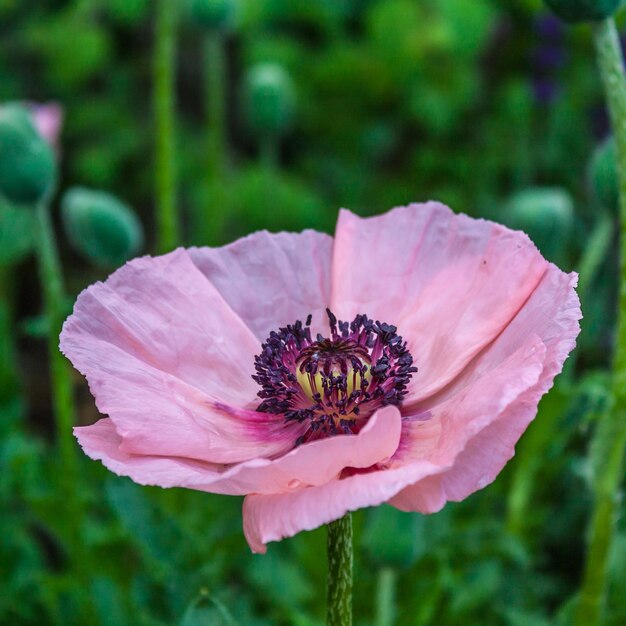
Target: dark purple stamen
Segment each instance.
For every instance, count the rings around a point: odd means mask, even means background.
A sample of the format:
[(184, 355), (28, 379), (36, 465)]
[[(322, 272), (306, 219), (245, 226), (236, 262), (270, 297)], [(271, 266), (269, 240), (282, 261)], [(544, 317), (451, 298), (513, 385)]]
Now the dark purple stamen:
[(261, 353), (255, 357), (255, 374), (252, 378), (262, 387), (258, 394), (262, 401), (257, 410), (284, 416), (287, 421), (295, 420), (309, 424), (305, 434), (296, 441), (296, 445), (335, 434), (357, 434), (379, 406), (400, 405), (407, 392), (407, 385), (417, 368), (413, 366), (413, 358), (395, 326), (371, 320), (366, 315), (357, 315), (351, 323), (340, 320), (327, 308), (331, 336), (327, 338), (319, 334), (313, 341), (310, 330), (312, 315), (307, 316), (305, 325), (300, 321), (272, 332), (262, 347)]

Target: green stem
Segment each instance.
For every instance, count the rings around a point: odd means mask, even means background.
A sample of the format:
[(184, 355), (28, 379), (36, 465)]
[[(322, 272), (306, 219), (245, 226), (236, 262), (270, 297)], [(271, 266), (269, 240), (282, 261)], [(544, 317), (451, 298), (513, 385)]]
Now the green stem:
[(614, 233), (613, 220), (607, 212), (603, 211), (600, 216), (596, 225), (588, 241), (583, 255), (580, 261), (578, 270), (579, 276), (578, 292), (584, 309), (584, 305), (590, 296), (590, 290), (599, 268), (606, 257), (612, 242)]
[(5, 427), (13, 426), (13, 418), (20, 418), (22, 406), (20, 400), (19, 386), (16, 363), (17, 359), (13, 321), (14, 317), (14, 303), (12, 278), (6, 266), (0, 266), (0, 412), (3, 422), (0, 426), (0, 432), (3, 432)]
[(206, 93), (208, 126), (209, 174), (212, 178), (217, 178), (224, 173), (226, 165), (226, 81), (227, 77), (225, 63), (224, 35), (217, 30), (206, 34), (205, 51), (205, 64), (207, 95)]
[(266, 171), (274, 172), (278, 168), (279, 162), (279, 143), (277, 137), (271, 134), (267, 134), (261, 138), (259, 155), (261, 164)]
[(522, 539), (528, 529), (529, 511), (539, 472), (545, 459), (545, 453), (563, 415), (564, 396), (567, 397), (568, 391), (567, 387), (563, 388), (562, 383), (556, 385), (549, 395), (543, 399), (539, 409), (540, 417), (531, 424), (527, 432), (518, 445), (515, 461), (515, 470), (508, 493), (507, 506), (506, 526), (509, 533)]
[(207, 203), (196, 203), (195, 232), (199, 245), (207, 245), (218, 240), (224, 222), (225, 186), (224, 178), (227, 174), (228, 158), (226, 131), (227, 127), (226, 108), (227, 80), (224, 34), (218, 31), (207, 32), (205, 43), (205, 70), (207, 130), (208, 169), (206, 178), (207, 186)]
[(81, 539), (81, 504), (77, 482), (78, 474), (76, 448), (72, 432), (76, 413), (73, 395), (72, 370), (69, 363), (59, 350), (59, 338), (65, 315), (64, 303), (65, 295), (60, 262), (48, 204), (46, 199), (37, 206), (38, 234), (37, 250), (40, 280), (44, 304), (44, 309), (48, 324), (48, 346), (52, 395), (52, 404), (55, 417), (57, 444), (59, 452), (59, 482), (64, 495), (65, 524), (68, 546), (71, 552), (76, 572), (86, 572), (89, 568)]
[(156, 127), (156, 167), (157, 247), (160, 252), (166, 252), (176, 247), (180, 240), (179, 223), (176, 205), (175, 116), (175, 59), (176, 55), (175, 42), (177, 6), (175, 0), (156, 0), (156, 34), (154, 68), (154, 108)]
[(352, 626), (352, 572), (353, 568), (352, 525), (351, 513), (347, 513), (344, 517), (328, 524), (328, 538), (327, 542), (328, 560), (327, 601), (327, 626)]
[[(579, 279), (578, 292), (583, 312), (589, 303), (592, 296), (592, 287), (602, 263), (606, 259), (614, 239), (615, 229), (612, 217), (605, 211), (601, 210), (598, 221), (588, 241), (578, 267)], [(561, 380), (572, 381), (575, 373), (578, 356), (578, 352), (574, 351), (568, 359), (563, 369)], [(583, 336), (587, 333), (587, 323), (584, 317), (581, 323)]]
[(391, 567), (383, 567), (379, 572), (378, 577), (376, 595), (376, 613), (375, 626), (393, 626), (395, 615), (395, 592), (397, 575), (395, 570)]
[(262, 175), (264, 180), (264, 190), (263, 197), (259, 200), (262, 202), (265, 211), (270, 211), (274, 203), (276, 192), (277, 177), (279, 161), (279, 145), (277, 137), (271, 134), (267, 134), (261, 137), (259, 147), (259, 155)]
[(618, 494), (622, 476), (623, 453), (626, 446), (626, 77), (617, 30), (613, 18), (595, 23), (593, 29), (597, 55), (607, 99), (617, 147), (617, 154), (620, 183), (620, 284), (617, 339), (614, 357), (611, 406), (598, 425), (592, 448), (593, 457), (595, 461), (594, 484), (594, 509), (589, 531), (586, 567), (576, 619), (577, 626), (598, 626), (602, 623), (607, 592), (607, 580), (608, 560), (614, 533), (619, 501)]
[(44, 201), (37, 206), (38, 230), (38, 244), (37, 248), (41, 286), (43, 293), (45, 314), (48, 322), (48, 347), (51, 371), (52, 400), (56, 423), (57, 438), (61, 459), (66, 472), (72, 473), (75, 467), (75, 451), (72, 433), (75, 416), (70, 366), (59, 350), (59, 337), (64, 317), (64, 290), (62, 280), (62, 273), (48, 206)]

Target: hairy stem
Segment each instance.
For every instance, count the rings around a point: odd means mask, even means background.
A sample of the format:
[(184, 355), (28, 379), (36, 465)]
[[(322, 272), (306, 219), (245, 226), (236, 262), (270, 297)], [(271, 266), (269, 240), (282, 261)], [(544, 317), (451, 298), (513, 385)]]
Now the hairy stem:
[(353, 559), (353, 539), (351, 514), (347, 513), (344, 517), (328, 524), (328, 538), (327, 542), (328, 560), (327, 603), (327, 626), (352, 626), (352, 581)]
[(176, 48), (175, 44), (177, 5), (175, 0), (156, 0), (156, 21), (154, 69), (154, 109), (156, 128), (156, 205), (157, 247), (160, 252), (166, 252), (176, 247), (180, 241), (179, 220), (176, 203), (175, 117), (175, 66)]
[(612, 396), (610, 407), (600, 420), (592, 446), (592, 456), (594, 460), (594, 509), (589, 530), (587, 560), (579, 606), (576, 618), (578, 626), (598, 626), (602, 623), (606, 600), (608, 560), (614, 533), (619, 500), (618, 495), (622, 474), (623, 451), (626, 446), (626, 77), (617, 30), (614, 19), (610, 18), (594, 24), (593, 30), (599, 66), (605, 90), (616, 142), (620, 188), (620, 284), (617, 338), (613, 367)]

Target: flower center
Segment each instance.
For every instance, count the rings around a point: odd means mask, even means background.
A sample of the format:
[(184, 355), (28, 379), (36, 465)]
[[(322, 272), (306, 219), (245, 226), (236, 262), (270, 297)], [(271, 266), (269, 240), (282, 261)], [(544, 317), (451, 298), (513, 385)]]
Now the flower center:
[(305, 324), (299, 321), (271, 333), (255, 360), (256, 375), (252, 377), (262, 388), (257, 394), (262, 401), (258, 407), (258, 411), (283, 415), (285, 420), (306, 422), (307, 428), (295, 445), (340, 433), (357, 434), (377, 408), (388, 405), (400, 405), (406, 393), (407, 385), (417, 368), (413, 366), (413, 358), (395, 326), (371, 320), (366, 315), (357, 315), (351, 323), (340, 321), (327, 309), (330, 331), (328, 338), (318, 334), (314, 341), (311, 336), (310, 327), (312, 316), (308, 316)]

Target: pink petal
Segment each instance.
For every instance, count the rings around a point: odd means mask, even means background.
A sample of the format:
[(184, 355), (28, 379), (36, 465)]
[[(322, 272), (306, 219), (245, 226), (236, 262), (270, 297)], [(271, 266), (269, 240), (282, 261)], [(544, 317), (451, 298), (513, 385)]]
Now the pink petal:
[(467, 364), (507, 326), (537, 286), (548, 266), (527, 236), (490, 222), (456, 214), (442, 204), (430, 203), (395, 209), (378, 217), (362, 219), (347, 211), (342, 211), (337, 226), (332, 278), (333, 284), (331, 307), (340, 318), (351, 319), (357, 312), (396, 325), (408, 343), (419, 371), (413, 378), (409, 399), (414, 402), (428, 397), (443, 388), (459, 374)]
[(257, 386), (251, 378), (254, 354), (259, 350), (258, 341), (191, 261), (184, 249), (161, 257), (136, 259), (115, 272), (106, 282), (93, 285), (79, 296), (72, 316), (66, 321), (61, 337), (61, 349), (88, 380), (99, 410), (111, 417), (124, 441), (125, 452), (189, 457), (214, 462), (234, 462), (282, 453), (290, 449), (302, 429), (299, 424), (285, 425), (280, 417), (233, 408), (255, 406)]
[(190, 459), (130, 454), (123, 450), (122, 441), (111, 419), (102, 419), (92, 426), (75, 428), (75, 433), (86, 454), (95, 460), (101, 460), (108, 469), (120, 475), (129, 476), (137, 483), (165, 487), (183, 487), (216, 493), (235, 495), (242, 495), (250, 493), (266, 493), (287, 492), (307, 486), (324, 484), (337, 477), (345, 467), (366, 468), (386, 460), (393, 455), (398, 445), (400, 434), (400, 415), (397, 409), (390, 407), (378, 412), (357, 436), (341, 435), (305, 444), (275, 460), (257, 459), (229, 467), (196, 461)]
[(272, 495), (249, 495), (245, 498), (243, 508), (244, 534), (253, 552), (262, 553), (266, 551), (265, 543), (292, 536), (304, 530), (310, 530), (340, 518), (347, 512), (370, 506), (376, 506), (388, 500), (405, 487), (414, 483), (424, 476), (430, 475), (442, 470), (427, 461), (421, 461), (413, 464), (369, 473), (356, 474), (315, 487), (310, 487), (292, 492)]
[(59, 140), (63, 119), (63, 109), (58, 103), (47, 103), (45, 104), (30, 104), (31, 111), (34, 124), (38, 132), (48, 143), (54, 147), (58, 147)]
[(408, 512), (435, 513), (441, 510), (447, 502), (446, 495), (441, 483), (441, 474), (434, 474), (424, 478), (402, 490), (387, 502), (402, 511)]
[(193, 261), (218, 290), (229, 305), (244, 321), (259, 340), (265, 340), (271, 331), (297, 320), (304, 321), (309, 313), (313, 314), (315, 330), (327, 330), (325, 310), (330, 301), (330, 268), (332, 252), (332, 238), (324, 234), (309, 230), (298, 234), (292, 233), (271, 234), (265, 231), (256, 233), (221, 248), (192, 248), (189, 252)]
[[(426, 459), (438, 466), (453, 471), (461, 461), (462, 455), (474, 438), (478, 437), (500, 419), (508, 423), (510, 428), (519, 429), (519, 421), (510, 419), (511, 409), (525, 392), (536, 385), (542, 373), (547, 348), (536, 335), (495, 369), (466, 386), (459, 387), (451, 397), (430, 409), (431, 419), (425, 422), (406, 420), (401, 445), (393, 460), (399, 464), (410, 464), (421, 459)], [(446, 501), (446, 493), (442, 486), (443, 474), (434, 478), (430, 478), (406, 489), (391, 500), (391, 504), (403, 510), (418, 510), (422, 512), (433, 512), (442, 508)], [(487, 484), (485, 477), (491, 468), (497, 465), (502, 449), (500, 442), (487, 440), (475, 460), (483, 462), (478, 464), (480, 476), (476, 477), (478, 485), (474, 490)], [(522, 427), (515, 440), (521, 435)]]
[[(573, 348), (579, 331), (580, 305), (574, 289), (577, 276), (565, 274), (551, 265), (539, 286), (514, 320), (488, 349), (476, 359), (452, 385), (438, 396), (430, 399), (421, 406), (421, 410), (429, 410), (433, 416), (420, 438), (415, 436), (421, 425), (416, 425), (409, 437), (404, 437), (400, 449), (403, 460), (425, 458), (439, 464), (447, 464), (451, 468), (435, 479), (421, 482), (404, 490), (390, 502), (401, 509), (433, 512), (440, 509), (447, 500), (459, 501), (492, 482), (514, 453), (514, 446), (536, 414), (539, 400), (552, 385), (555, 375), (560, 371), (567, 356)], [(528, 360), (518, 360), (525, 350), (532, 350), (532, 334), (544, 347), (535, 354), (541, 355), (538, 379), (525, 387), (520, 381), (532, 382), (535, 374), (532, 354)], [(507, 393), (508, 400), (489, 406), (489, 397), (500, 398), (506, 385), (512, 390), (516, 384), (519, 388), (518, 395)]]

